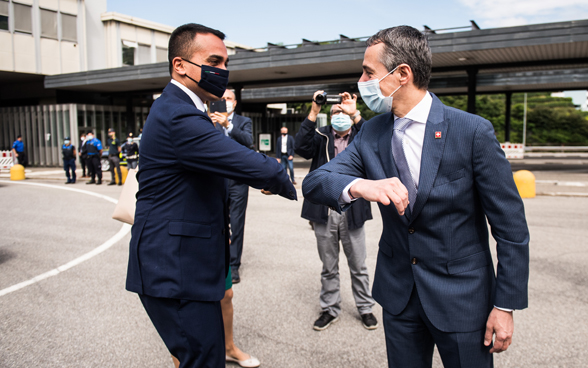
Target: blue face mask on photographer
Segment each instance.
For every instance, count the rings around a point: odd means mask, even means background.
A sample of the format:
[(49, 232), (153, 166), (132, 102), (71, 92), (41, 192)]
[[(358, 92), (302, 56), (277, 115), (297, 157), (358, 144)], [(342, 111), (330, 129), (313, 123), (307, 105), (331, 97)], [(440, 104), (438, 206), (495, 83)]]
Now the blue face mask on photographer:
[(380, 82), (395, 71), (398, 67), (398, 66), (391, 71), (379, 80), (371, 80), (364, 82), (358, 82), (358, 88), (362, 98), (370, 110), (377, 113), (386, 113), (392, 110), (393, 97), (391, 96), (403, 86), (401, 85), (388, 96), (386, 98), (382, 93), (380, 87)]
[(214, 67), (206, 65), (200, 65), (183, 58), (181, 59), (185, 61), (201, 68), (201, 78), (199, 82), (198, 82), (186, 74), (186, 76), (201, 87), (204, 90), (220, 98), (224, 95), (228, 84), (229, 71), (227, 70)]
[(340, 114), (332, 115), (331, 120), (331, 124), (334, 130), (338, 132), (344, 132), (351, 128), (351, 119), (349, 115), (342, 113), (338, 113)]

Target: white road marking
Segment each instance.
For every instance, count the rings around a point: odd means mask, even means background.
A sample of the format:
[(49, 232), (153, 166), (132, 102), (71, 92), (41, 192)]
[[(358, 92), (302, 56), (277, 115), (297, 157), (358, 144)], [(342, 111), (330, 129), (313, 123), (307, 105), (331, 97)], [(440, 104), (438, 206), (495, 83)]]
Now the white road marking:
[[(0, 290), (0, 297), (28, 286), (36, 283), (40, 281), (56, 275), (84, 262), (103, 252), (108, 249), (119, 241), (131, 231), (131, 225), (124, 223), (118, 233), (96, 248), (89, 252), (61, 266), (23, 282), (14, 285), (4, 289)], [(108, 201), (112, 203), (116, 204), (117, 200), (107, 196), (84, 190), (68, 187), (63, 187), (54, 185), (38, 183), (31, 183), (16, 181), (8, 181), (0, 180), (0, 183), (19, 184), (38, 186), (46, 187), (77, 192), (97, 197)]]

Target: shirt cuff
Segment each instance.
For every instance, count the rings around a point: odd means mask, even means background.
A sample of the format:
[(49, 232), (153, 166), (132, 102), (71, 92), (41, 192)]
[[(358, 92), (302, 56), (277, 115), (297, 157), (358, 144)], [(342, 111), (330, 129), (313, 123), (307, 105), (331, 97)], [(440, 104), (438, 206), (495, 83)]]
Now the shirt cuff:
[(232, 133), (233, 127), (233, 125), (230, 121), (228, 125), (225, 129), (226, 135), (230, 135), (231, 131)]
[(513, 309), (503, 308), (495, 306), (494, 306), (495, 308), (500, 310), (503, 311), (508, 312), (512, 312), (515, 310)]
[(338, 202), (341, 205), (348, 204), (356, 200), (358, 199), (356, 198), (351, 198), (349, 194), (349, 189), (358, 181), (362, 179), (358, 178), (351, 182), (345, 187), (340, 196)]

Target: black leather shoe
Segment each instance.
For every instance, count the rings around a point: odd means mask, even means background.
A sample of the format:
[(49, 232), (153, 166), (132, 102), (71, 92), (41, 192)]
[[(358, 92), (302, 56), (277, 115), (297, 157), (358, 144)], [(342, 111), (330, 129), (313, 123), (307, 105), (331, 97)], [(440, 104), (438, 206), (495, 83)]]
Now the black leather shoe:
[(111, 185), (116, 185), (116, 182), (110, 182), (108, 185), (110, 186)]
[(232, 276), (231, 274), (232, 279), (232, 283), (234, 284), (238, 284), (240, 282), (240, 278), (238, 269), (235, 269), (231, 268), (231, 270)]
[(326, 311), (325, 310), (315, 322), (313, 328), (315, 330), (320, 331), (324, 330), (330, 326), (331, 324), (335, 323), (339, 320), (339, 316), (335, 317), (330, 314)]
[(91, 181), (86, 182), (86, 184), (95, 184), (97, 183), (93, 180), (89, 180)]
[(374, 313), (367, 313), (361, 315), (362, 322), (364, 327), (369, 330), (373, 330), (377, 328), (378, 326), (378, 322), (376, 318), (373, 314)]
[(101, 179), (100, 181), (99, 179), (96, 183), (96, 185), (101, 185), (102, 183)]

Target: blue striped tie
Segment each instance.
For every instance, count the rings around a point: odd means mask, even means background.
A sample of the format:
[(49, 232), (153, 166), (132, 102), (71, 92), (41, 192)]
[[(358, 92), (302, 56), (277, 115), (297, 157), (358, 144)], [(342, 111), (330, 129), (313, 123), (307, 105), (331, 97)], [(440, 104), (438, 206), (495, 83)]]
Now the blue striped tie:
[(403, 140), (406, 128), (414, 121), (407, 118), (400, 118), (394, 121), (394, 132), (392, 138), (392, 152), (399, 174), (401, 182), (404, 184), (408, 192), (410, 210), (412, 211), (416, 198), (417, 189), (412, 177), (405, 154), (403, 146)]

